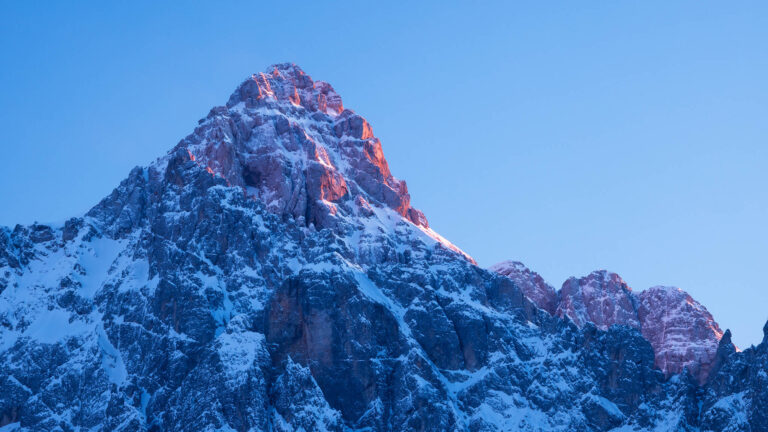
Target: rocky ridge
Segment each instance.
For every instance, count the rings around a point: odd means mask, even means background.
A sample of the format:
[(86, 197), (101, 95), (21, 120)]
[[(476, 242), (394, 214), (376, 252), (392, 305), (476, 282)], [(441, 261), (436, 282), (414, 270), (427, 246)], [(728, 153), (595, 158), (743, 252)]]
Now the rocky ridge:
[(619, 324), (602, 329), (588, 321), (579, 325), (539, 309), (515, 280), (477, 267), (471, 258), (430, 229), (423, 214), (412, 208), (405, 184), (392, 176), (368, 122), (345, 107), (330, 85), (312, 80), (294, 64), (279, 64), (245, 80), (223, 107), (213, 108), (193, 133), (149, 167), (136, 167), (114, 191), (81, 218), (72, 218), (60, 226), (34, 225), (0, 229), (0, 431), (300, 431), (493, 431), (766, 430), (766, 343), (736, 353), (726, 331), (705, 385), (684, 374), (667, 377), (655, 365), (653, 349), (637, 328)]
[(638, 329), (654, 349), (656, 366), (669, 375), (682, 373), (686, 370), (700, 382), (705, 382), (713, 363), (723, 332), (708, 310), (684, 291), (675, 287), (657, 286), (635, 293), (619, 275), (604, 270), (596, 271), (582, 278), (569, 278), (557, 292), (537, 274), (518, 262), (506, 261), (489, 268), (512, 279), (537, 306), (555, 316), (569, 319), (580, 328), (589, 323), (604, 331), (617, 324)]

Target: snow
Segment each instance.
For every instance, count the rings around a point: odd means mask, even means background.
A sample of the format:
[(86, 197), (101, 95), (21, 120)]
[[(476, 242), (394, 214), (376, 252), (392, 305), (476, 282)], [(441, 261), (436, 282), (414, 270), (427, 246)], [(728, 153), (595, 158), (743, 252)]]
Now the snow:
[(142, 390), (140, 400), (140, 409), (142, 416), (145, 420), (145, 422), (147, 417), (146, 410), (148, 405), (151, 398), (151, 396), (146, 390), (142, 388)]
[(613, 417), (618, 418), (624, 418), (625, 416), (621, 411), (616, 405), (616, 404), (605, 398), (601, 396), (597, 395), (588, 395), (587, 397), (594, 401), (603, 408), (606, 412)]
[(99, 346), (102, 352), (102, 366), (106, 372), (109, 380), (120, 387), (125, 381), (128, 375), (124, 362), (120, 353), (111, 343), (102, 325), (99, 325), (97, 329), (98, 341)]
[(80, 290), (80, 295), (87, 298), (92, 298), (101, 287), (106, 280), (110, 267), (125, 246), (125, 241), (113, 240), (106, 237), (98, 237), (87, 243), (83, 243), (79, 249), (79, 262), (85, 271), (85, 275), (78, 278), (83, 287)]
[(59, 309), (44, 312), (35, 320), (32, 323), (22, 335), (24, 337), (28, 337), (40, 343), (47, 344), (53, 344), (63, 340), (68, 337), (74, 337), (83, 334), (93, 329), (93, 326), (79, 319), (71, 319), (69, 312)]
[(221, 290), (223, 293), (222, 306), (223, 307), (211, 310), (211, 314), (215, 320), (219, 325), (216, 330), (215, 336), (219, 336), (225, 329), (227, 324), (230, 320), (233, 314), (234, 306), (230, 298), (229, 294), (225, 290)]
[(401, 306), (396, 304), (383, 293), (379, 287), (370, 280), (366, 274), (361, 271), (355, 271), (353, 275), (358, 283), (358, 286), (361, 292), (374, 301), (385, 306), (394, 316), (398, 322), (400, 328), (407, 337), (411, 338), (412, 334), (409, 325), (404, 321), (405, 309)]
[(475, 262), (471, 256), (449, 241), (432, 229), (427, 227), (419, 226), (417, 227), (423, 232), (430, 238), (449, 249), (454, 251), (462, 255), (471, 262)]
[(530, 407), (526, 401), (518, 396), (513, 396), (497, 391), (490, 391), (490, 397), (479, 406), (472, 417), (494, 426), (499, 430), (511, 431), (526, 430), (544, 430), (550, 428), (553, 420), (549, 414)]
[(253, 368), (258, 357), (266, 354), (265, 338), (263, 334), (250, 331), (240, 331), (242, 332), (222, 333), (217, 338), (217, 343), (219, 358), (227, 374), (230, 379), (239, 381), (245, 378), (245, 373)]
[(745, 391), (733, 394), (720, 399), (714, 405), (711, 409), (726, 411), (737, 424), (748, 424), (749, 420), (746, 414), (745, 408), (747, 403), (745, 398), (748, 392)]
[(462, 391), (473, 386), (474, 385), (479, 383), (491, 373), (492, 369), (486, 366), (485, 366), (473, 372), (463, 371), (459, 371), (459, 375), (464, 376), (466, 379), (462, 381), (448, 381), (446, 387), (453, 395), (456, 395)]
[[(57, 343), (67, 338), (80, 336), (92, 330), (93, 326), (88, 323), (86, 318), (74, 316), (69, 312), (50, 305), (49, 295), (60, 286), (61, 281), (69, 275), (77, 276), (74, 270), (80, 263), (76, 245), (71, 245), (67, 248), (61, 247), (53, 249), (39, 249), (35, 251), (35, 257), (23, 271), (14, 273), (9, 287), (0, 294), (0, 310), (5, 312), (11, 326), (0, 326), (0, 352), (7, 350), (21, 337), (27, 337), (38, 343), (47, 344)], [(79, 239), (76, 243), (81, 244)]]

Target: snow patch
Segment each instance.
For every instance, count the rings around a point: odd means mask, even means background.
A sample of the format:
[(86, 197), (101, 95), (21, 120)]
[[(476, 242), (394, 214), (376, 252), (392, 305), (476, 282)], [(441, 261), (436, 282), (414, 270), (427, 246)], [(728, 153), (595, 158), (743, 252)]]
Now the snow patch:
[(100, 346), (102, 353), (102, 366), (106, 372), (109, 380), (120, 387), (125, 381), (128, 375), (126, 368), (119, 350), (114, 347), (110, 341), (102, 325), (99, 325), (97, 331), (99, 348)]
[(218, 354), (227, 375), (230, 379), (239, 380), (244, 379), (246, 373), (253, 368), (257, 359), (266, 354), (265, 342), (265, 338), (263, 334), (250, 331), (243, 331), (241, 332), (223, 333), (218, 336), (217, 341)]
[(30, 338), (37, 342), (45, 344), (54, 344), (67, 338), (84, 334), (93, 329), (93, 326), (79, 319), (71, 319), (69, 312), (59, 309), (43, 312), (24, 332), (22, 336)]

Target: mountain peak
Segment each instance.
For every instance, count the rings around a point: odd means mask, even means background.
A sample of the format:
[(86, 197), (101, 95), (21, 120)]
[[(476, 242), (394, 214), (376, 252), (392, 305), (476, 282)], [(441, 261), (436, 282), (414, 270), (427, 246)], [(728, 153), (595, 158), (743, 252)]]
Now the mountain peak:
[(270, 210), (321, 227), (332, 226), (334, 217), (364, 212), (369, 205), (390, 207), (417, 226), (429, 227), (421, 211), (412, 209), (406, 183), (392, 176), (378, 139), (365, 119), (349, 110), (344, 110), (340, 98), (329, 84), (314, 80), (295, 64), (281, 63), (269, 67), (267, 71), (255, 74), (238, 86), (225, 106), (214, 108), (195, 131), (176, 146), (186, 149), (190, 158), (213, 174), (223, 177), (230, 185), (242, 187), (247, 194), (263, 201)]
[(341, 98), (329, 83), (314, 80), (297, 65), (290, 63), (280, 63), (250, 77), (240, 84), (224, 106), (212, 108), (196, 129), (154, 166), (162, 169), (174, 155), (183, 154), (212, 175), (223, 178), (229, 186), (241, 187), (245, 195), (263, 202), (269, 211), (308, 227), (336, 229), (343, 225), (342, 220), (375, 218), (386, 224), (391, 224), (390, 216), (376, 213), (381, 209), (394, 211), (393, 220), (401, 218), (414, 225), (434, 241), (474, 262), (470, 256), (431, 229), (424, 214), (412, 206), (406, 183), (392, 175), (381, 144), (366, 119), (343, 106)]
[(636, 316), (636, 302), (631, 289), (627, 284), (618, 274), (605, 270), (597, 270), (582, 278), (571, 277), (563, 285), (560, 291), (560, 303), (555, 314), (564, 317), (569, 317), (578, 327), (590, 322), (604, 330), (615, 324), (626, 325), (640, 329), (640, 324)]
[(732, 334), (730, 330), (731, 329), (725, 329), (727, 330), (723, 333), (721, 338), (718, 344), (724, 346), (728, 346), (732, 345)]
[(279, 74), (280, 73), (291, 75), (306, 75), (302, 68), (296, 64), (291, 62), (283, 62), (281, 63), (276, 63), (269, 66), (265, 69), (268, 72), (275, 73)]
[(600, 269), (591, 272), (590, 274), (583, 278), (585, 281), (592, 282), (592, 281), (612, 284), (625, 290), (632, 291), (631, 287), (628, 286), (621, 276), (616, 273), (604, 269)]
[(767, 321), (763, 328), (764, 338), (763, 336), (763, 343), (768, 343), (768, 321)]
[(280, 63), (268, 67), (265, 71), (253, 74), (240, 85), (231, 96), (227, 104), (228, 109), (240, 103), (244, 103), (246, 107), (251, 108), (260, 104), (267, 105), (271, 103), (286, 104), (304, 108), (312, 112), (318, 111), (326, 114), (337, 115), (344, 111), (342, 100), (330, 84), (323, 81), (315, 81), (298, 66), (293, 63)]

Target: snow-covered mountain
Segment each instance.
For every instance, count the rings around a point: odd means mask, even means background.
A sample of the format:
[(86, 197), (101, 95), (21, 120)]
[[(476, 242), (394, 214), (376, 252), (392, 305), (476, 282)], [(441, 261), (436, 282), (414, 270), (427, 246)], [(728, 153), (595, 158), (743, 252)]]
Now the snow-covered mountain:
[[(313, 80), (294, 64), (279, 64), (244, 80), (224, 106), (213, 108), (194, 132), (148, 167), (136, 167), (114, 191), (81, 218), (72, 218), (60, 226), (34, 225), (0, 229), (0, 431), (449, 431), (766, 430), (768, 342), (737, 353), (725, 332), (705, 385), (686, 373), (668, 376), (657, 368), (650, 337), (631, 324), (599, 328), (588, 320), (577, 323), (548, 312), (529, 299), (543, 281), (531, 276), (529, 285), (478, 267), (470, 257), (430, 228), (424, 215), (412, 207), (405, 183), (393, 177), (368, 121), (346, 108), (330, 85)], [(653, 314), (656, 300), (647, 300)]]
[(538, 275), (519, 262), (504, 261), (489, 268), (510, 278), (523, 290), (524, 294), (540, 308), (556, 316), (569, 319), (580, 328), (589, 323), (604, 331), (614, 325), (626, 326), (638, 329), (654, 349), (656, 366), (668, 375), (678, 374), (686, 370), (704, 384), (712, 366), (723, 332), (708, 310), (683, 290), (675, 287), (657, 286), (635, 293), (619, 275), (604, 270), (596, 271), (582, 278), (568, 278), (558, 293)]

